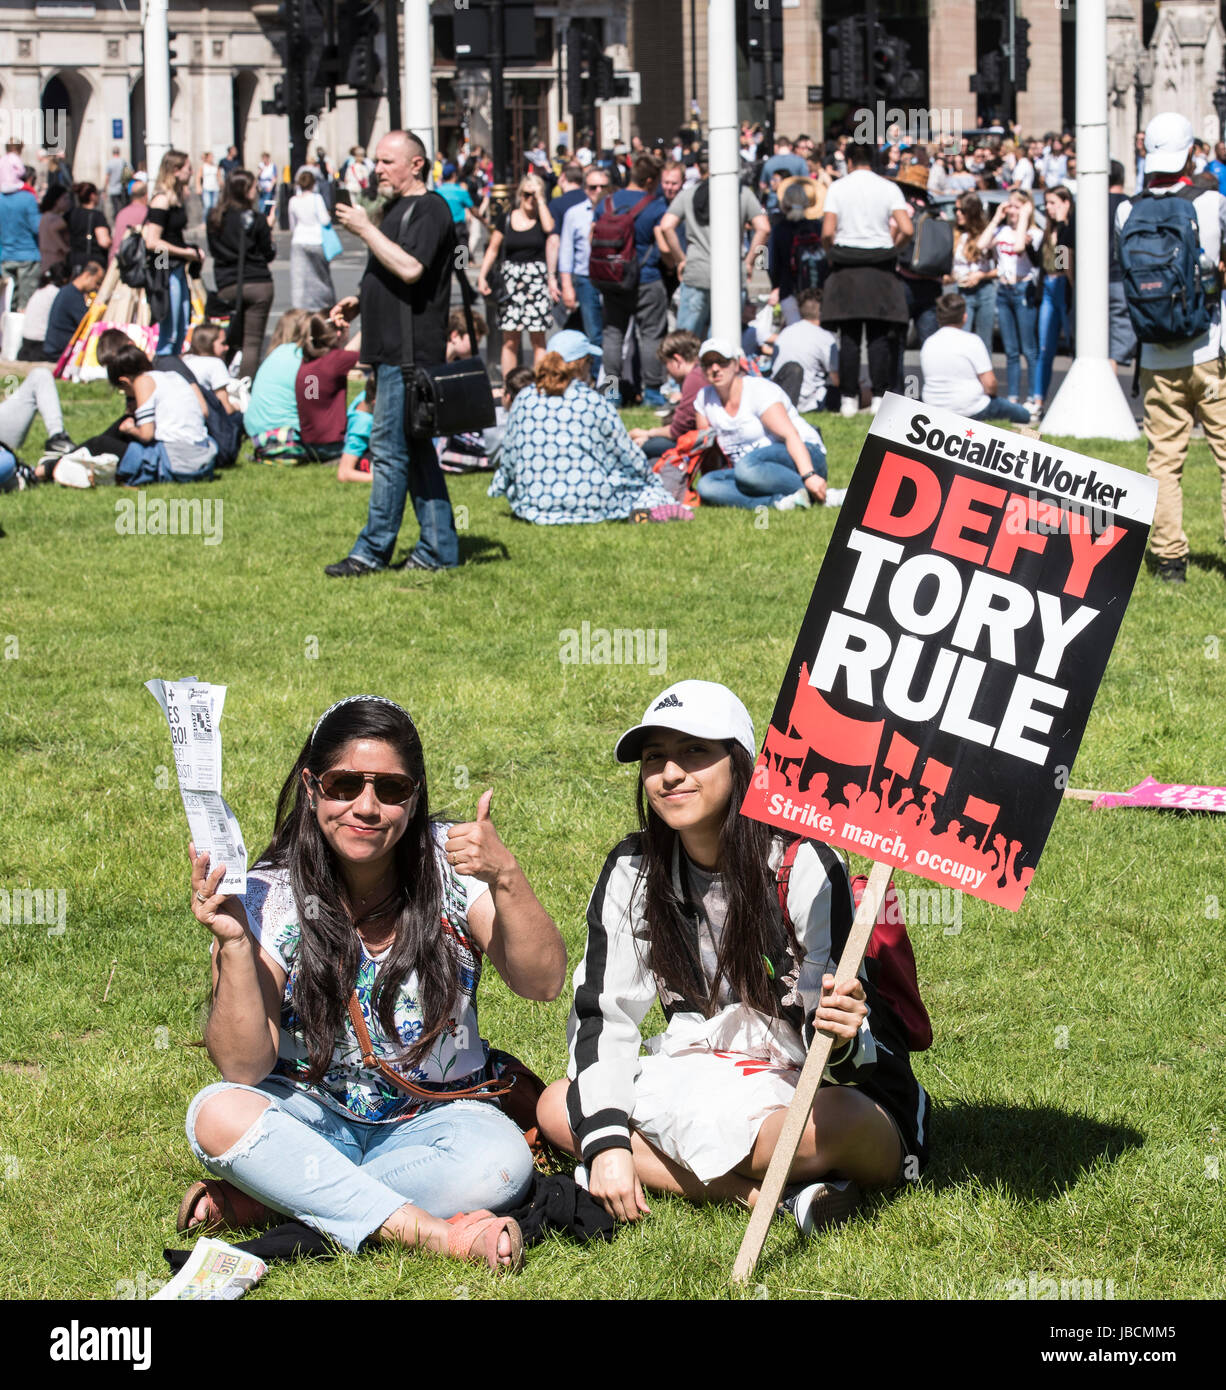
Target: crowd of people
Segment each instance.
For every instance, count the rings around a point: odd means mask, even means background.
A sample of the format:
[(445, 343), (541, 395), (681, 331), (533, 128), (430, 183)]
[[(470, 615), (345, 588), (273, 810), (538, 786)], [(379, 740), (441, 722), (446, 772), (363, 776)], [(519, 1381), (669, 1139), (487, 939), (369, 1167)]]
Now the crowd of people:
[[(694, 132), (597, 151), (587, 134), (551, 155), (541, 140), (525, 151), (508, 208), (492, 210), (493, 161), (476, 145), (426, 158), (399, 190), (389, 183), (383, 159), (355, 146), (337, 169), (318, 146), (293, 176), (267, 153), (248, 171), (232, 146), (222, 159), (170, 151), (154, 174), (129, 168), (116, 148), (102, 190), (73, 180), (61, 160), (49, 157), (38, 174), (11, 148), (0, 161), (0, 261), (13, 311), (24, 313), (21, 358), (53, 362), (67, 347), (105, 271), (133, 235), (164, 269), (150, 289), (159, 368), (182, 360), (196, 277), (210, 263), (215, 312), (229, 319), (225, 363), (243, 385), (216, 390), (215, 421), (241, 407), (245, 432), (264, 461), (338, 460), (341, 477), (373, 482), (370, 525), (331, 574), (359, 575), (389, 564), (407, 495), (424, 527), (409, 563), (435, 569), (459, 561), (443, 468), (488, 467), (518, 516), (553, 523), (635, 516), (681, 520), (694, 504), (792, 508), (839, 501), (825, 486), (825, 447), (810, 413), (875, 411), (886, 391), (913, 392), (903, 351), (918, 347), (923, 399), (978, 417), (1037, 427), (1049, 398), (1056, 354), (1073, 346), (1077, 152), (1068, 134), (909, 142), (895, 127), (874, 143), (834, 129), (823, 142), (775, 135), (770, 153), (760, 152), (761, 128), (742, 125), (739, 206), (743, 316), (740, 342), (711, 339), (710, 200), (706, 152)], [(408, 441), (394, 426), (403, 396), (401, 326), (391, 303), (406, 281), (387, 249), (393, 243), (419, 270), (412, 301), (419, 361), (477, 356), (488, 322), (501, 385), (496, 426), (468, 435)], [(1108, 229), (1112, 362), (1123, 365), (1138, 354), (1112, 227)], [(272, 334), (275, 197), (288, 182), (291, 305)], [(360, 297), (338, 298), (329, 265), (338, 228), (358, 238), (370, 254)], [(1226, 143), (1213, 150), (1193, 135), (1179, 180), (1220, 195), (1226, 183)], [(485, 303), (476, 344), (450, 316), (452, 273), (463, 274)], [(627, 432), (609, 403), (651, 406), (663, 423)], [(1137, 185), (1165, 191), (1144, 135), (1138, 136)], [(1185, 542), (1162, 526), (1155, 552), (1176, 573)], [(188, 197), (194, 190), (204, 214), (204, 238), (188, 238)], [(1125, 202), (1123, 166), (1111, 164), (1111, 218)], [(362, 408), (346, 403), (348, 375), (363, 368)], [(403, 245), (400, 220), (429, 191)], [(750, 298), (749, 277), (765, 271), (770, 293)], [(1000, 382), (990, 360), (997, 340), (1006, 361)], [(1177, 491), (1178, 447), (1168, 468)], [(681, 474), (660, 468), (667, 453)]]

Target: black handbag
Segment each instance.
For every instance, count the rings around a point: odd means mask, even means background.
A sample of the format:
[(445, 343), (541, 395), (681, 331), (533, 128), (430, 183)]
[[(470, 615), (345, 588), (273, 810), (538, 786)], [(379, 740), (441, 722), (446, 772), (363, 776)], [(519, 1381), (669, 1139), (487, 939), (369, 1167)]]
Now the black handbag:
[[(419, 365), (414, 362), (412, 306), (405, 300), (400, 300), (402, 355), (401, 373), (404, 384), (404, 426), (407, 439), (423, 439), (482, 430), (496, 424), (496, 410), (491, 386), (484, 362), (478, 356), (450, 363)], [(461, 269), (459, 279), (470, 345), (475, 346), (477, 340), (471, 305), (475, 294)], [(400, 244), (405, 251), (405, 234), (413, 212), (414, 201), (400, 226)]]

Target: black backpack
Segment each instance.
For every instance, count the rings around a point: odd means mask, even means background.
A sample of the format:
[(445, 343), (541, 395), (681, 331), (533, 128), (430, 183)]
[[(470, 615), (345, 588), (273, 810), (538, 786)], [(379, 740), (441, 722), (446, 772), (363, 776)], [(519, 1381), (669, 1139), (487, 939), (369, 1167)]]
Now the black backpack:
[(152, 289), (152, 278), (147, 249), (140, 227), (131, 228), (122, 240), (116, 253), (116, 264), (122, 283), (134, 289)]
[(828, 261), (821, 241), (820, 222), (810, 221), (801, 224), (793, 239), (790, 257), (790, 267), (794, 294), (798, 295), (805, 290), (820, 289), (829, 271)]

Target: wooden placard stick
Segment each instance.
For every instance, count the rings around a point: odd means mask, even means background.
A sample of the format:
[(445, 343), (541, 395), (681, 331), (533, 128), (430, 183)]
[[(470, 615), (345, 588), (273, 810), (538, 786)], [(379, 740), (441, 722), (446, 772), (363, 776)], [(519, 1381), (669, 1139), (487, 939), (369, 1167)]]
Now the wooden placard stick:
[(1063, 798), (1087, 801), (1094, 801), (1099, 797), (1106, 794), (1118, 795), (1118, 793), (1105, 793), (1101, 791), (1090, 789), (1084, 789), (1066, 788), (1063, 793)]
[[(780, 1135), (764, 1178), (732, 1271), (732, 1283), (746, 1282), (754, 1271), (812, 1109), (835, 1039), (832, 1034), (818, 1032), (814, 1036)], [(858, 974), (894, 867), (884, 862), (874, 862), (835, 974), (836, 986)]]

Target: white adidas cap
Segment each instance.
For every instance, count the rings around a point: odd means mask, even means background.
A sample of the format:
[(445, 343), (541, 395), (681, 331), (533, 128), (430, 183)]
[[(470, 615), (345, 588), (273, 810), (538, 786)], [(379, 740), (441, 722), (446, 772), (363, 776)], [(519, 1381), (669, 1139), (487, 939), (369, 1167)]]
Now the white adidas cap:
[(615, 748), (615, 759), (622, 764), (640, 759), (642, 746), (651, 730), (663, 728), (711, 740), (734, 740), (742, 745), (753, 759), (757, 751), (753, 722), (745, 706), (733, 692), (721, 684), (699, 680), (683, 680), (672, 685), (649, 704), (640, 723), (622, 735)]
[(1164, 112), (1154, 116), (1145, 129), (1145, 175), (1181, 173), (1195, 139), (1193, 126), (1187, 118), (1176, 112)]

